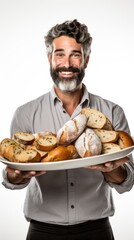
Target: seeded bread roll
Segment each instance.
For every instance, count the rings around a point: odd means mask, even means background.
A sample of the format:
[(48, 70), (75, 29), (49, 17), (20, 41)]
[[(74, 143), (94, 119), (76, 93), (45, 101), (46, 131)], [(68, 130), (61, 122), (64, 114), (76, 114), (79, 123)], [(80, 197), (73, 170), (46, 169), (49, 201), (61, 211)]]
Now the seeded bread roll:
[(89, 108), (83, 108), (81, 111), (81, 113), (86, 115), (88, 119), (87, 124), (88, 127), (91, 128), (103, 128), (107, 121), (106, 116), (101, 112), (97, 110)]
[(14, 156), (14, 160), (15, 162), (24, 163), (40, 162), (41, 158), (41, 156), (38, 151), (37, 151), (33, 149), (27, 149), (29, 150), (24, 150), (19, 153), (16, 153)]
[(76, 151), (75, 147), (72, 144), (69, 148), (69, 146), (65, 147), (67, 146), (58, 146), (49, 152), (48, 151), (48, 155), (40, 161), (43, 162), (49, 162), (60, 161), (72, 159), (74, 158)]
[(5, 150), (7, 146), (12, 145), (16, 145), (16, 143), (13, 139), (7, 138), (5, 138), (1, 141), (0, 146), (0, 153), (2, 157), (3, 155)]
[(20, 154), (23, 150), (24, 149), (20, 147), (20, 146), (16, 144), (14, 145), (8, 145), (5, 149), (4, 154), (3, 152), (3, 157), (12, 162), (15, 162), (16, 161), (15, 156), (16, 154)]
[(101, 129), (94, 129), (95, 133), (97, 134), (100, 139), (102, 143), (111, 142), (116, 142), (118, 139), (119, 135), (117, 131), (113, 131)]
[(85, 114), (81, 114), (80, 112), (80, 114), (75, 117), (76, 118), (71, 119), (65, 123), (63, 127), (58, 131), (57, 135), (58, 143), (62, 145), (68, 145), (74, 141), (84, 130), (86, 126), (88, 118), (87, 118)]
[(102, 146), (102, 154), (104, 154), (116, 152), (121, 150), (120, 146), (118, 144), (114, 143), (103, 143)]
[(46, 134), (48, 135), (40, 136), (36, 141), (36, 146), (38, 150), (47, 151), (49, 151), (53, 149), (57, 146), (57, 138), (56, 136), (51, 134)]
[(32, 133), (24, 132), (15, 132), (14, 135), (14, 139), (20, 143), (23, 144), (27, 145), (28, 144), (32, 144), (34, 142), (35, 138), (33, 134)]
[(102, 146), (101, 140), (100, 139), (97, 135), (93, 129), (87, 128), (86, 129), (76, 140), (74, 146), (75, 146), (78, 153), (80, 157), (84, 158), (85, 157), (93, 156), (101, 154)]
[(44, 157), (47, 156), (48, 152), (46, 151), (38, 150), (35, 145), (27, 145), (26, 148), (26, 150), (33, 149), (37, 151), (38, 151), (41, 156), (42, 159)]
[(119, 137), (118, 143), (121, 149), (123, 149), (134, 145), (134, 142), (132, 138), (127, 132), (123, 131), (118, 131)]

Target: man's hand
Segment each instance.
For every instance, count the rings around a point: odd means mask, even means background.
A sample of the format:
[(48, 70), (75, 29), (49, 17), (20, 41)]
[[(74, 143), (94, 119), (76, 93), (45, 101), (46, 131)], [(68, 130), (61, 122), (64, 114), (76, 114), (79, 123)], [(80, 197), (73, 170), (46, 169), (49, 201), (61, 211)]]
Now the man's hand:
[(110, 161), (103, 164), (100, 164), (92, 166), (88, 166), (87, 168), (88, 168), (100, 171), (102, 172), (106, 180), (106, 181), (114, 183), (119, 184), (123, 182), (127, 176), (127, 173), (124, 167), (123, 168), (123, 164), (129, 160), (129, 158), (127, 157), (125, 157), (114, 161)]
[(43, 171), (23, 171), (17, 170), (7, 167), (6, 168), (8, 181), (13, 184), (22, 184), (26, 183), (34, 176), (39, 176), (47, 172)]

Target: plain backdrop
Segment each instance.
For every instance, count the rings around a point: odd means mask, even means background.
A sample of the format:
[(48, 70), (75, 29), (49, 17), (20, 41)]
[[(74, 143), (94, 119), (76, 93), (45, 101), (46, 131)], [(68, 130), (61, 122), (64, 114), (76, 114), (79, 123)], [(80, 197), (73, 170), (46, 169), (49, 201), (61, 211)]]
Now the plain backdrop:
[[(0, 139), (10, 136), (10, 124), (14, 111), (18, 106), (39, 96), (50, 90), (52, 86), (52, 81), (49, 74), (49, 65), (47, 60), (44, 42), (44, 36), (51, 27), (56, 24), (68, 20), (77, 19), (87, 25), (93, 38), (92, 49), (91, 55), (84, 82), (87, 86), (89, 91), (117, 103), (122, 106), (126, 114), (133, 137), (134, 135), (134, 127), (133, 120), (134, 116), (133, 109), (133, 103), (134, 55), (134, 1), (132, 0), (70, 0), (67, 1), (59, 0), (0, 0), (0, 114)], [(23, 205), (26, 189), (15, 191), (5, 189), (1, 183), (0, 188), (0, 240), (24, 240), (27, 232), (28, 224), (23, 215)], [(116, 209), (115, 215), (110, 218), (113, 228), (116, 240), (134, 240), (134, 223), (133, 219), (134, 215), (134, 188), (131, 191), (121, 195), (113, 191)], [(2, 170), (5, 166), (0, 162), (0, 179), (2, 182)]]

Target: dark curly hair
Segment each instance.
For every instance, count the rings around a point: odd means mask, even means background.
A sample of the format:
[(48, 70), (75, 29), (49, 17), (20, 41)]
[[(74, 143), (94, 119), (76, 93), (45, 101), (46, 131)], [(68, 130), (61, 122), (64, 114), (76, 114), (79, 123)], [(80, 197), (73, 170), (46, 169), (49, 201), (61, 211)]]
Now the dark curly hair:
[(92, 37), (91, 37), (87, 27), (85, 24), (82, 24), (75, 19), (71, 21), (66, 21), (61, 24), (58, 24), (53, 27), (50, 29), (45, 37), (45, 42), (47, 53), (47, 54), (51, 54), (52, 52), (52, 43), (54, 39), (63, 35), (66, 36), (71, 37), (75, 39), (77, 43), (81, 43), (83, 47), (84, 55), (87, 56), (90, 54), (91, 49)]

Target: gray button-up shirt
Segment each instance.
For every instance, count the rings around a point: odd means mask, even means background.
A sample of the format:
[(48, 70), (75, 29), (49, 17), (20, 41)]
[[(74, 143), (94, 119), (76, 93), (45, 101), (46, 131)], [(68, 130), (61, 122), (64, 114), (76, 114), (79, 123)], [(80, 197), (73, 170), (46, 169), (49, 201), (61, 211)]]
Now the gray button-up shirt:
[[(105, 217), (114, 215), (114, 206), (111, 188), (115, 188), (120, 194), (131, 189), (133, 185), (134, 173), (132, 161), (128, 163), (124, 164), (127, 170), (128, 175), (126, 180), (121, 185), (107, 183), (104, 178), (103, 174), (101, 172), (84, 168), (73, 169), (69, 170), (49, 171), (45, 174), (41, 176), (32, 178), (28, 184), (16, 185), (11, 184), (7, 181), (5, 171), (4, 174), (3, 184), (8, 188), (13, 189), (19, 189), (28, 186), (24, 207), (24, 213), (27, 220), (34, 219), (38, 221), (61, 224), (74, 224), (90, 220), (99, 219)], [(27, 103), (17, 109), (14, 115), (11, 127), (11, 135), (16, 131), (26, 131), (34, 133), (42, 131), (49, 131), (56, 133), (70, 117), (66, 112), (60, 99), (57, 97), (53, 88), (51, 91), (30, 102)], [(71, 117), (72, 118), (76, 116), (80, 112), (82, 108), (87, 107), (97, 109), (105, 114), (111, 121), (115, 129), (123, 130), (129, 132), (127, 121), (123, 111), (121, 107), (96, 95), (89, 93), (83, 84), (83, 96), (80, 103), (75, 110)]]

